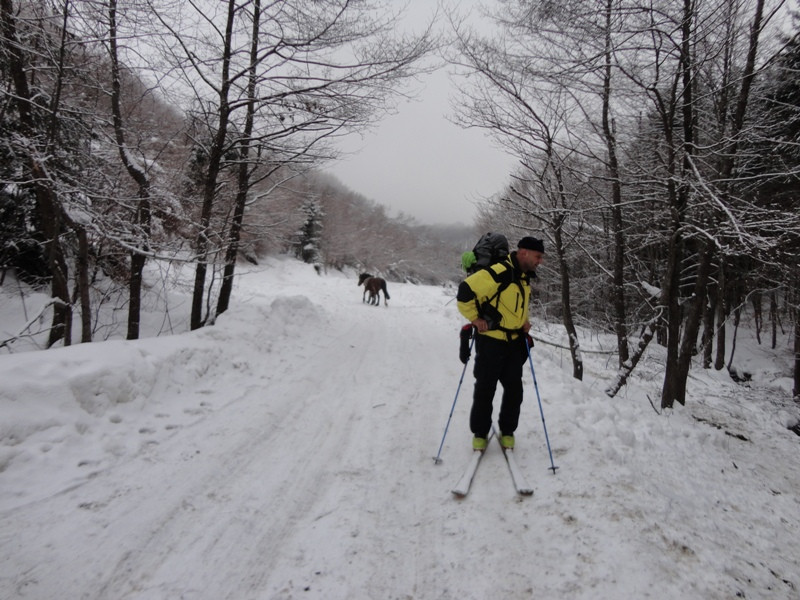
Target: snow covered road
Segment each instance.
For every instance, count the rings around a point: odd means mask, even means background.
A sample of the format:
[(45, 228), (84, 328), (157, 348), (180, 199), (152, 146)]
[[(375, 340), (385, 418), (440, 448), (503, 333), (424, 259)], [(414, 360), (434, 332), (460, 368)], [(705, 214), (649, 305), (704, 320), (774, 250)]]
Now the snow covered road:
[(450, 289), (391, 283), (389, 308), (364, 306), (354, 279), (338, 273), (319, 278), (308, 265), (278, 260), (241, 278), (234, 307), (213, 327), (168, 338), (108, 342), (0, 358), (0, 597), (37, 599), (234, 600), (344, 599), (623, 598), (797, 598), (800, 561), (795, 550), (800, 515), (798, 466), (787, 457), (798, 445), (766, 412), (747, 417), (749, 444), (691, 418), (691, 406), (659, 418), (638, 390), (612, 402), (602, 395), (603, 381), (574, 382), (556, 350), (536, 346), (536, 364), (558, 475), (552, 475), (533, 388), (527, 380), (517, 457), (536, 492), (530, 499), (516, 496), (499, 448), (490, 447), (468, 498), (456, 502), (449, 492), (470, 455), (467, 419), (473, 378), (467, 374), (438, 467), (433, 462), (461, 373), (457, 352), (460, 323)]

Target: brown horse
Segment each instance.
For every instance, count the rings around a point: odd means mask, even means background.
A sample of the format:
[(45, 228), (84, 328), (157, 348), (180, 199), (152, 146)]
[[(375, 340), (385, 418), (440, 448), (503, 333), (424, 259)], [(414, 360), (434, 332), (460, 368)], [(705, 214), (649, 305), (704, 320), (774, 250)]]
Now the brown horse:
[[(390, 297), (387, 290), (386, 281), (379, 277), (374, 277), (368, 273), (363, 273), (359, 275), (358, 285), (364, 285), (364, 292), (362, 296), (362, 302), (368, 302), (369, 304), (378, 306), (380, 303), (380, 297), (379, 292), (383, 290), (384, 298), (384, 306), (388, 306), (388, 300)], [(366, 299), (367, 293), (369, 293), (369, 300)]]

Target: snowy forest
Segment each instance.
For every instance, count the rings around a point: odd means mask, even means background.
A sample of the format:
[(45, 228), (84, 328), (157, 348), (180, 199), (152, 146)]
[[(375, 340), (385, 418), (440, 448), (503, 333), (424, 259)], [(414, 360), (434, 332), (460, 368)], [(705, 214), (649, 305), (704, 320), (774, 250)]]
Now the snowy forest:
[[(481, 27), (445, 5), (434, 24), (417, 34), (397, 34), (400, 10), (393, 2), (227, 0), (223, 2), (0, 0), (3, 33), (0, 39), (0, 286), (14, 279), (26, 293), (45, 290), (50, 300), (0, 346), (13, 353), (22, 339), (41, 339), (40, 348), (121, 337), (138, 339), (142, 304), (156, 302), (175, 270), (193, 270), (190, 330), (210, 325), (233, 303), (237, 264), (258, 263), (269, 253), (290, 253), (323, 270), (368, 270), (403, 283), (445, 284), (459, 279), (459, 256), (484, 231), (503, 231), (512, 242), (527, 233), (545, 238), (548, 260), (534, 295), (536, 316), (561, 324), (567, 335), (574, 379), (582, 379), (584, 367), (579, 329), (614, 333), (617, 341), (609, 368), (619, 372), (605, 393), (613, 397), (626, 383), (651, 342), (667, 349), (661, 409), (684, 403), (690, 366), (732, 371), (736, 327), (744, 317), (757, 329), (760, 343), (774, 346), (780, 332), (794, 331), (794, 395), (800, 393), (800, 20), (784, 0), (529, 1), (503, 0), (481, 3)], [(319, 169), (336, 157), (336, 138), (376, 123), (414, 76), (445, 65), (454, 72), (459, 94), (454, 118), (465, 127), (483, 129), (519, 161), (507, 187), (482, 203), (474, 231), (420, 224), (344, 187)]]
[[(569, 336), (575, 378), (581, 378), (583, 366), (575, 323), (589, 321), (617, 334), (619, 377), (606, 393), (613, 395), (628, 376), (652, 339), (667, 347), (666, 372), (660, 406), (684, 403), (689, 369), (694, 357), (701, 353), (703, 368), (723, 369), (736, 341), (725, 339), (722, 325), (732, 319), (736, 325), (747, 306), (765, 343), (775, 344), (775, 330), (796, 324), (799, 292), (800, 204), (798, 198), (800, 99), (797, 74), (800, 46), (796, 14), (789, 31), (785, 2), (696, 1), (643, 3), (610, 1), (587, 3), (504, 2), (493, 15), (504, 36), (487, 37), (457, 27), (453, 60), (479, 83), (464, 87), (463, 124), (484, 127), (514, 150), (522, 166), (507, 189), (485, 208), (485, 223), (505, 219), (519, 229), (544, 231), (559, 282), (544, 294), (559, 300), (557, 312)], [(795, 353), (800, 352), (800, 331), (795, 327)], [(795, 366), (795, 395), (800, 389), (800, 371)]]

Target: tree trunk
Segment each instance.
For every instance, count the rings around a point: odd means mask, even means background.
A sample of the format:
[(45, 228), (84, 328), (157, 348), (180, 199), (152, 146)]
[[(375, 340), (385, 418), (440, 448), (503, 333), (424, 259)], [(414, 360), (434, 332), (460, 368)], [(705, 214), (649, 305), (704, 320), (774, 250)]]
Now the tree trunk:
[(771, 325), (771, 349), (774, 350), (777, 345), (777, 333), (778, 315), (777, 296), (774, 290), (770, 294), (770, 307), (769, 309)]
[(703, 321), (702, 352), (703, 350), (703, 369), (710, 369), (713, 361), (713, 348), (715, 336), (715, 331), (714, 324), (719, 291), (718, 285), (709, 286), (707, 293), (707, 301), (704, 308)]
[[(668, 244), (664, 278), (662, 283), (661, 304), (665, 310), (666, 347), (667, 353), (666, 357), (664, 382), (662, 387), (661, 408), (671, 408), (675, 398), (681, 396), (677, 373), (679, 369), (679, 341), (682, 319), (680, 300), (680, 278), (683, 261), (683, 228), (688, 200), (688, 194), (685, 183), (677, 181), (684, 179), (678, 167), (678, 155), (675, 138), (676, 134), (674, 120), (668, 112), (662, 115), (665, 140), (667, 179), (667, 196), (670, 213), (670, 238)], [(684, 155), (691, 147), (690, 140), (692, 119), (691, 114), (686, 114), (688, 109), (687, 104), (691, 99), (691, 83), (684, 72), (684, 138), (683, 149)], [(683, 28), (684, 43), (687, 47), (691, 24), (691, 10), (689, 0), (685, 0), (685, 12)], [(682, 54), (683, 72), (690, 69), (688, 48)]]
[(800, 403), (800, 270), (796, 266), (790, 273), (789, 277), (793, 279), (796, 305), (793, 311), (794, 331), (794, 379), (793, 394), (795, 402)]
[(634, 351), (630, 356), (628, 361), (620, 368), (614, 381), (605, 391), (608, 396), (613, 398), (626, 383), (628, 379), (640, 360), (653, 337), (656, 331), (658, 322), (662, 319), (660, 315), (656, 315), (648, 322), (643, 331), (639, 341)]
[[(693, 59), (691, 49), (691, 43), (694, 21), (693, 0), (684, 0), (684, 11), (681, 27), (681, 52), (680, 56), (681, 96), (683, 135), (681, 149), (682, 155), (680, 175), (682, 180), (671, 195), (673, 234), (671, 239), (668, 263), (668, 284), (667, 313), (668, 323), (667, 360), (661, 402), (661, 408), (671, 408), (676, 400), (683, 405), (685, 397), (686, 381), (681, 379), (688, 370), (682, 363), (679, 337), (682, 323), (682, 312), (680, 304), (680, 274), (683, 263), (683, 246), (682, 233), (688, 201), (688, 191), (684, 176), (690, 169), (691, 154), (694, 150), (694, 130), (695, 118), (693, 100)], [(671, 174), (677, 174), (677, 154), (670, 159)], [(673, 137), (669, 144), (671, 149), (675, 149)]]
[(45, 182), (44, 174), (36, 161), (32, 158), (33, 164), (31, 170), (34, 177), (39, 181), (35, 184), (38, 209), (46, 242), (46, 251), (51, 279), (51, 289), (52, 297), (61, 301), (54, 304), (54, 312), (47, 347), (51, 347), (62, 339), (65, 346), (71, 345), (72, 323), (72, 309), (68, 286), (68, 267), (60, 240), (63, 219), (61, 213), (62, 209), (54, 193)]
[(678, 360), (678, 368), (675, 374), (677, 381), (674, 389), (675, 395), (673, 399), (683, 405), (685, 405), (686, 387), (692, 359), (695, 354), (696, 346), (706, 293), (706, 287), (710, 271), (710, 267), (714, 252), (714, 247), (710, 242), (706, 242), (706, 246), (701, 252), (695, 280), (694, 291), (691, 298), (687, 303), (688, 310), (685, 321)]
[(716, 332), (717, 345), (716, 350), (716, 355), (714, 367), (718, 371), (724, 368), (727, 341), (726, 340), (726, 324), (729, 304), (727, 291), (726, 262), (725, 258), (721, 256), (719, 266), (718, 301), (717, 299), (716, 319), (717, 323)]
[(91, 313), (91, 304), (89, 278), (89, 246), (87, 233), (84, 227), (77, 228), (78, 244), (78, 251), (76, 273), (76, 278), (79, 294), (79, 300), (81, 311), (81, 343), (87, 343), (92, 341)]
[(228, 8), (221, 69), (221, 83), (218, 98), (217, 127), (209, 154), (209, 159), (203, 189), (203, 198), (198, 232), (195, 245), (197, 261), (195, 275), (190, 322), (190, 328), (194, 330), (204, 325), (203, 304), (210, 246), (209, 238), (212, 209), (216, 198), (217, 184), (222, 162), (225, 143), (227, 137), (230, 114), (229, 94), (231, 85), (230, 76), (232, 33), (235, 14), (235, 0), (228, 0)]
[(260, 20), (261, 16), (260, 7), (260, 0), (254, 0), (253, 9), (253, 23), (250, 56), (250, 68), (248, 78), (248, 98), (246, 120), (239, 155), (240, 160), (237, 181), (237, 192), (232, 219), (228, 236), (223, 274), (217, 306), (216, 315), (220, 315), (228, 309), (233, 286), (233, 282), (240, 241), (245, 209), (250, 183), (249, 173), (251, 168), (249, 161), (251, 146), (250, 140), (254, 124), (256, 84), (256, 70), (258, 57)]
[(611, 33), (611, 21), (614, 1), (608, 0), (605, 9), (605, 65), (603, 79), (603, 96), (602, 123), (608, 158), (607, 167), (612, 190), (611, 219), (614, 241), (612, 292), (612, 302), (618, 350), (618, 362), (620, 369), (627, 362), (629, 357), (626, 310), (624, 288), (625, 239), (623, 228), (621, 177), (617, 158), (616, 139), (610, 119), (612, 62)]
[(795, 402), (800, 403), (800, 315), (800, 311), (796, 311), (794, 322), (794, 329), (795, 333), (794, 338), (794, 385), (793, 394)]
[[(47, 347), (51, 347), (62, 338), (67, 346), (71, 343), (71, 326), (72, 312), (68, 284), (68, 269), (60, 239), (63, 221), (62, 216), (63, 210), (50, 184), (47, 172), (37, 159), (34, 148), (28, 147), (28, 166), (32, 179), (37, 208), (45, 241), (45, 252), (51, 277), (51, 296), (58, 301), (53, 303), (54, 311)], [(35, 143), (36, 129), (30, 109), (32, 99), (26, 76), (23, 56), (17, 34), (12, 0), (0, 0), (0, 9), (7, 67), (14, 87), (15, 103), (19, 113), (22, 130), (31, 145)]]
[(661, 304), (665, 307), (666, 321), (666, 357), (664, 382), (662, 387), (661, 408), (671, 408), (676, 397), (680, 396), (677, 378), (679, 351), (679, 338), (682, 318), (681, 309), (679, 301), (680, 291), (679, 287), (682, 252), (682, 242), (680, 232), (680, 220), (677, 216), (679, 212), (678, 206), (673, 206), (673, 234), (670, 240), (667, 256), (667, 267), (662, 288), (662, 297)]
[(741, 318), (741, 304), (737, 304), (736, 308), (734, 310), (734, 325), (732, 334), (731, 347), (731, 351), (728, 362), (727, 366), (727, 370), (730, 372), (732, 366), (732, 362), (735, 354), (736, 346), (736, 341)]
[(121, 108), (121, 85), (117, 46), (117, 22), (116, 18), (117, 0), (109, 0), (109, 47), (112, 75), (112, 86), (111, 103), (115, 136), (120, 159), (128, 174), (137, 183), (139, 200), (133, 222), (134, 235), (137, 240), (134, 244), (139, 247), (140, 251), (132, 250), (130, 254), (129, 297), (127, 339), (139, 339), (140, 328), (142, 276), (146, 261), (145, 253), (149, 250), (149, 240), (151, 227), (150, 183), (145, 170), (131, 160), (126, 147), (124, 125)]
[(570, 287), (570, 274), (563, 243), (562, 233), (563, 217), (557, 217), (553, 233), (556, 249), (561, 279), (562, 320), (568, 336), (570, 350), (573, 366), (573, 377), (582, 381), (583, 371), (583, 364), (577, 332), (575, 327), (571, 308)]
[(763, 299), (760, 291), (753, 292), (752, 299), (751, 299), (753, 307), (754, 324), (756, 329), (756, 338), (759, 345), (762, 343), (761, 336), (763, 325)]

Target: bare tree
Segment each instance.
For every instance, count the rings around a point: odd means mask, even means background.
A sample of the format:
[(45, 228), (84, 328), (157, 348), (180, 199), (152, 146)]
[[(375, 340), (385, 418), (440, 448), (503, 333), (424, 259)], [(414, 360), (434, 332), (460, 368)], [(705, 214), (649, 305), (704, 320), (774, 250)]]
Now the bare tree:
[(527, 71), (526, 87), (547, 90), (534, 100), (540, 113), (561, 112), (564, 121), (557, 143), (589, 159), (583, 166), (595, 163), (598, 167), (590, 167), (584, 176), (596, 178), (598, 198), (604, 208), (596, 207), (595, 211), (608, 211), (607, 225), (610, 229), (611, 244), (601, 244), (611, 249), (609, 256), (610, 268), (604, 269), (611, 285), (602, 294), (607, 295), (613, 309), (613, 324), (617, 337), (618, 356), (620, 365), (627, 361), (628, 355), (625, 261), (626, 250), (622, 168), (619, 159), (619, 137), (626, 121), (624, 90), (621, 86), (615, 58), (623, 46), (626, 13), (618, 7), (616, 2), (592, 3), (566, 1), (558, 4), (501, 2), (501, 8), (493, 13), (494, 21), (513, 43), (503, 50), (509, 65)]
[[(502, 1), (493, 18), (505, 35), (482, 38), (455, 25), (460, 50), (458, 61), (480, 84), (468, 81), (463, 123), (488, 129), (528, 165), (534, 156), (544, 163), (557, 156), (559, 165), (602, 164), (607, 186), (596, 186), (600, 196), (606, 193), (614, 252), (609, 270), (621, 369), (618, 381), (623, 382), (656, 333), (667, 346), (667, 367), (661, 395), (664, 408), (684, 401), (689, 367), (694, 356), (712, 268), (749, 245), (765, 246), (752, 219), (746, 220), (745, 202), (733, 192), (752, 83), (758, 71), (759, 44), (765, 24), (780, 7), (782, 0), (740, 3), (723, 0), (642, 3), (635, 1), (589, 4), (569, 1), (557, 4)], [(627, 287), (624, 259), (633, 266), (642, 257), (650, 263), (648, 280), (660, 288), (660, 302), (650, 317), (644, 317), (643, 338), (627, 361)], [(624, 233), (635, 228), (649, 237), (647, 249), (630, 252)], [(576, 206), (591, 210), (591, 198), (585, 194)], [(553, 133), (537, 137), (546, 122)], [(582, 167), (586, 175), (596, 176), (597, 169)], [(626, 220), (625, 205), (637, 203)], [(630, 150), (646, 138), (638, 152)], [(530, 140), (547, 140), (537, 147)], [(725, 308), (720, 295), (716, 306)], [(590, 256), (599, 249), (587, 247)]]
[(553, 70), (559, 59), (544, 52), (554, 46), (541, 43), (539, 26), (542, 22), (529, 6), (507, 4), (495, 16), (495, 21), (511, 35), (484, 37), (455, 23), (458, 54), (451, 59), (469, 75), (474, 75), (461, 90), (463, 100), (458, 119), (463, 126), (485, 128), (518, 157), (525, 170), (519, 175), (519, 185), (511, 185), (511, 197), (517, 212), (544, 226), (553, 245), (561, 281), (561, 316), (569, 341), (575, 378), (582, 379), (583, 363), (572, 308), (570, 267), (566, 250), (571, 242), (570, 221), (581, 219), (580, 212), (575, 210), (575, 186), (568, 181), (582, 178), (574, 170), (583, 166), (581, 158), (591, 153), (572, 116), (580, 106), (575, 101), (577, 96)]
[[(17, 17), (11, 0), (1, 0), (0, 5), (0, 15), (2, 19), (2, 39), (9, 72), (13, 85), (11, 100), (18, 111), (22, 137), (19, 148), (27, 160), (28, 183), (33, 189), (45, 244), (45, 248), (53, 298), (53, 318), (48, 343), (48, 348), (63, 338), (65, 345), (71, 344), (72, 306), (68, 286), (68, 267), (61, 239), (63, 228), (73, 223), (63, 207), (56, 191), (56, 186), (47, 165), (47, 156), (56, 140), (57, 122), (56, 118), (59, 108), (63, 69), (58, 69), (51, 93), (46, 94), (51, 100), (45, 110), (35, 100), (37, 90), (31, 89), (26, 73), (28, 67), (23, 43), (18, 33)], [(60, 50), (56, 50), (56, 56), (63, 56), (65, 26), (62, 30)], [(47, 128), (42, 130), (40, 118), (44, 115)], [(68, 13), (66, 4), (64, 10), (64, 21)]]
[[(195, 106), (209, 130), (204, 145), (202, 196), (196, 241), (196, 268), (191, 324), (195, 329), (207, 321), (202, 312), (208, 266), (221, 249), (213, 240), (221, 235), (213, 229), (212, 214), (221, 196), (220, 181), (226, 170), (239, 164), (238, 198), (228, 239), (228, 257), (224, 281), (226, 297), (233, 270), (237, 234), (248, 188), (259, 178), (268, 177), (277, 167), (292, 165), (296, 171), (334, 155), (325, 143), (333, 136), (367, 125), (387, 108), (387, 102), (399, 84), (420, 71), (419, 61), (435, 46), (429, 30), (416, 37), (398, 37), (393, 31), (399, 15), (387, 3), (346, 0), (326, 0), (310, 3), (299, 0), (284, 0), (264, 4), (230, 0), (221, 5), (185, 3), (167, 8), (163, 3), (150, 5), (167, 34), (164, 45), (168, 64), (186, 90), (191, 90)], [(224, 14), (216, 16), (213, 12), (224, 9)], [(225, 298), (217, 312), (228, 304)]]
[(240, 240), (248, 194), (251, 185), (250, 180), (251, 168), (250, 159), (253, 143), (252, 139), (256, 107), (256, 91), (258, 80), (259, 51), (260, 47), (261, 5), (260, 0), (254, 0), (252, 8), (252, 32), (250, 42), (250, 53), (247, 77), (247, 86), (244, 129), (237, 149), (239, 161), (237, 181), (237, 190), (231, 222), (228, 233), (225, 254), (223, 276), (216, 311), (217, 316), (227, 310), (232, 292), (235, 267), (238, 258)]
[(737, 190), (750, 200), (744, 212), (749, 226), (757, 226), (769, 242), (767, 249), (756, 248), (752, 278), (770, 297), (769, 317), (772, 323), (771, 347), (775, 348), (780, 316), (777, 297), (782, 297), (795, 327), (794, 346), (795, 357), (794, 378), (794, 396), (800, 401), (800, 324), (798, 320), (798, 253), (800, 249), (800, 217), (797, 200), (800, 187), (800, 89), (797, 76), (800, 59), (800, 13), (793, 13), (793, 29), (788, 36), (779, 38), (783, 45), (766, 66), (756, 84), (754, 109), (748, 118), (750, 125), (742, 142), (747, 162), (739, 168), (743, 175), (741, 182), (737, 182)]
[[(716, 181), (715, 190), (707, 186), (696, 164), (696, 148), (699, 144), (696, 128), (699, 107), (694, 101), (693, 90), (696, 74), (699, 69), (696, 53), (690, 42), (695, 36), (695, 16), (693, 4), (685, 1), (681, 27), (680, 64), (683, 126), (681, 167), (685, 181), (694, 177), (699, 180), (697, 185), (711, 196), (713, 212), (725, 215), (730, 204), (730, 180), (732, 176), (756, 67), (756, 60), (764, 13), (764, 0), (757, 0), (753, 12), (745, 64), (743, 66), (736, 96), (735, 108), (729, 122), (729, 130), (723, 139), (722, 152), (712, 176)], [(686, 307), (682, 338), (678, 345), (683, 317), (677, 303), (678, 277), (682, 246), (679, 242), (682, 235), (689, 191), (685, 183), (679, 189), (672, 206), (675, 216), (673, 236), (677, 243), (672, 245), (667, 270), (669, 274), (662, 299), (668, 308), (668, 329), (670, 333), (667, 364), (661, 402), (662, 407), (671, 407), (674, 401), (685, 403), (686, 385), (692, 358), (694, 354), (706, 296), (706, 287), (717, 242), (713, 239), (700, 239), (697, 247), (699, 254), (692, 296)]]
[(135, 181), (138, 188), (138, 200), (133, 225), (135, 236), (140, 242), (131, 244), (136, 248), (130, 252), (129, 302), (128, 313), (127, 339), (137, 339), (139, 335), (139, 328), (141, 305), (142, 276), (149, 247), (149, 239), (151, 231), (151, 212), (150, 181), (145, 168), (129, 154), (125, 137), (125, 125), (121, 108), (121, 70), (117, 46), (117, 0), (108, 0), (108, 24), (109, 54), (111, 65), (111, 105), (115, 138), (121, 162), (130, 177)]

